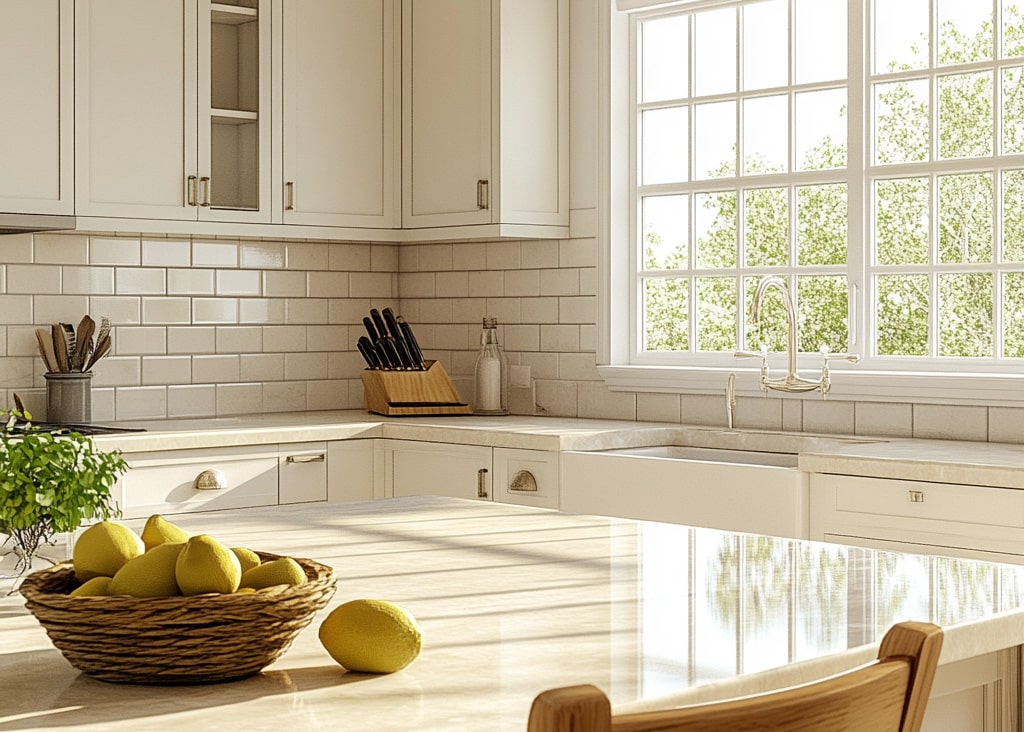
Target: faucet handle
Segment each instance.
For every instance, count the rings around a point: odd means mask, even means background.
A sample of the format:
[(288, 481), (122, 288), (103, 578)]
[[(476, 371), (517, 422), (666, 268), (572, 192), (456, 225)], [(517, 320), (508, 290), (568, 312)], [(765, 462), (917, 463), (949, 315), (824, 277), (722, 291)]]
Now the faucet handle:
[(823, 346), (821, 353), (824, 363), (826, 364), (831, 360), (844, 360), (855, 364), (860, 362), (861, 358), (860, 354), (852, 353), (836, 353), (830, 352)]

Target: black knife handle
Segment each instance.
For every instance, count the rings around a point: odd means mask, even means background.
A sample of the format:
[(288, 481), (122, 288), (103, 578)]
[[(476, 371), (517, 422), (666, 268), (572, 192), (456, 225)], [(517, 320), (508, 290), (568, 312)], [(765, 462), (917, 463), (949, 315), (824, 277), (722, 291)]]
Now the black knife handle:
[(369, 317), (364, 316), (362, 320), (369, 337), (369, 341), (372, 343), (376, 342), (379, 336), (384, 335), (383, 333), (378, 333), (372, 321)]
[(357, 347), (370, 369), (375, 370), (379, 370), (381, 365), (371, 342), (366, 336), (361, 336), (357, 342)]
[(421, 370), (425, 370), (426, 368), (422, 352), (409, 324), (404, 319), (402, 316), (398, 316), (397, 323), (402, 333), (403, 338), (406, 344), (415, 367)]
[(389, 334), (397, 340), (401, 339), (402, 335), (399, 330), (396, 318), (391, 307), (386, 307), (381, 310), (381, 314), (386, 325)]
[(377, 330), (379, 339), (388, 335), (386, 325), (379, 311), (375, 308), (370, 310), (370, 316)]
[(389, 336), (386, 336), (378, 340), (383, 349), (387, 359), (390, 368), (401, 371), (404, 367), (396, 349), (394, 339)]
[(394, 345), (403, 367), (407, 370), (412, 370), (416, 368), (410, 353), (405, 342), (402, 338), (394, 338), (388, 335), (388, 337)]
[(379, 362), (381, 370), (382, 369), (388, 370), (393, 368), (388, 357), (381, 339), (378, 339), (373, 345), (374, 352)]

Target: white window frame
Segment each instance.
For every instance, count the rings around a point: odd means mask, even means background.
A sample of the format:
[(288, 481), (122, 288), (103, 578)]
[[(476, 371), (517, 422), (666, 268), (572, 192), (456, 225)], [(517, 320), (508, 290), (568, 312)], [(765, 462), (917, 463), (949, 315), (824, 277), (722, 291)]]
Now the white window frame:
[[(690, 365), (636, 364), (632, 354), (631, 296), (635, 277), (630, 244), (634, 225), (636, 183), (630, 155), (633, 139), (630, 85), (635, 75), (630, 43), (631, 25), (630, 14), (619, 10), (674, 5), (702, 8), (723, 4), (726, 0), (617, 0), (599, 0), (598, 139), (598, 331), (597, 360), (599, 373), (611, 389), (621, 391), (702, 394), (721, 394), (729, 374), (734, 373), (739, 394), (757, 394), (759, 363), (748, 361), (730, 361), (727, 355)], [(1024, 404), (1024, 367), (1017, 373), (999, 372), (982, 360), (958, 359), (955, 364), (932, 358), (898, 366), (897, 360), (887, 356), (857, 365), (829, 364), (833, 372), (830, 399), (862, 401), (962, 404)], [(869, 179), (864, 160), (862, 125), (864, 98), (849, 98), (851, 130), (848, 158), (851, 170), (865, 171), (849, 177), (848, 199), (851, 212), (867, 210), (863, 203)], [(867, 269), (859, 248), (850, 253), (861, 261), (851, 261), (850, 350), (863, 352), (866, 331), (860, 299), (871, 295), (865, 287)], [(859, 5), (850, 2), (851, 37), (866, 39), (866, 20), (858, 15)], [(850, 216), (849, 235), (853, 241), (863, 241), (867, 233), (866, 213), (864, 218)], [(851, 89), (864, 89), (864, 69), (852, 62), (849, 67)], [(805, 377), (820, 369), (820, 360), (803, 354), (798, 364)], [(775, 353), (769, 360), (775, 375), (784, 371), (786, 355)], [(821, 399), (820, 392), (783, 395), (788, 399)], [(867, 53), (851, 47), (850, 55)]]

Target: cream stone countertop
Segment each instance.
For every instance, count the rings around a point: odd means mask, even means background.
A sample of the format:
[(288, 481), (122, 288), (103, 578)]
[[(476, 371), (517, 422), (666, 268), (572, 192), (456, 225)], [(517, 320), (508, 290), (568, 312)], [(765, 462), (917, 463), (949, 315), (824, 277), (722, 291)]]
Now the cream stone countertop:
[[(338, 593), (282, 657), (257, 676), (229, 683), (171, 687), (104, 683), (77, 672), (57, 651), (18, 595), (0, 597), (0, 679), (0, 730), (284, 730), (524, 730), (532, 698), (546, 688), (588, 682), (602, 687), (619, 710), (718, 693), (738, 693), (781, 685), (850, 667), (874, 656), (880, 635), (890, 624), (908, 618), (940, 623), (947, 632), (939, 667), (1024, 642), (1024, 566), (902, 554), (605, 517), (572, 515), (517, 506), (435, 497), (417, 497), (354, 503), (280, 506), (181, 515), (175, 520), (190, 532), (211, 534), (230, 544), (316, 559), (335, 568)], [(322, 619), (337, 605), (356, 598), (386, 598), (415, 615), (425, 637), (421, 656), (399, 673), (376, 676), (346, 672), (325, 653), (316, 634)]]

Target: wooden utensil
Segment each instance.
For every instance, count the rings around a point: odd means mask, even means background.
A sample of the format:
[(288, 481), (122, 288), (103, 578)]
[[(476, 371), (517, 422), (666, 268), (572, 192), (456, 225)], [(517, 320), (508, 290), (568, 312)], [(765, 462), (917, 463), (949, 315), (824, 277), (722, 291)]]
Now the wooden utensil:
[(40, 355), (49, 373), (57, 372), (59, 368), (51, 334), (47, 333), (45, 328), (36, 328), (35, 332), (38, 343)]
[(76, 347), (72, 363), (72, 369), (79, 372), (84, 371), (86, 361), (90, 356), (92, 351), (93, 345), (92, 337), (95, 329), (95, 322), (89, 315), (85, 315), (80, 322), (77, 330)]
[(90, 371), (95, 363), (99, 361), (110, 349), (111, 345), (111, 340), (108, 333), (105, 337), (97, 342), (95, 349), (88, 361), (85, 367), (84, 371)]
[(55, 355), (56, 363), (57, 367), (56, 371), (60, 373), (67, 373), (69, 369), (68, 352), (68, 344), (63, 327), (59, 323), (51, 325), (51, 339)]

